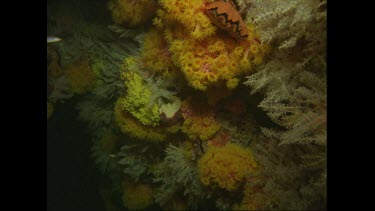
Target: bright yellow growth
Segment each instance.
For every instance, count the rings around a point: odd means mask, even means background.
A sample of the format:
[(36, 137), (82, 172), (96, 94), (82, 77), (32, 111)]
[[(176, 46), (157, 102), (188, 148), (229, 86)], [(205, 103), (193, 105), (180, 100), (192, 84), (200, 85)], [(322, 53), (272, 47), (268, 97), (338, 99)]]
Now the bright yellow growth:
[(222, 147), (210, 146), (206, 152), (198, 162), (198, 169), (201, 181), (205, 185), (209, 185), (218, 186), (227, 190), (232, 191), (237, 189), (239, 185), (245, 178), (249, 174), (255, 171), (257, 165), (251, 151), (237, 145), (229, 143)]
[(134, 72), (123, 72), (121, 77), (125, 80), (126, 92), (125, 97), (120, 99), (121, 105), (124, 109), (130, 113), (139, 120), (142, 124), (155, 126), (159, 124), (160, 118), (159, 107), (157, 103), (151, 101), (151, 97), (152, 93), (150, 89), (144, 81), (142, 77), (138, 74)]
[(146, 208), (152, 204), (153, 202), (153, 192), (152, 188), (148, 185), (144, 184), (135, 184), (127, 181), (123, 183), (123, 193), (122, 197), (123, 205), (130, 210), (141, 210)]
[(148, 141), (164, 141), (170, 133), (176, 133), (181, 127), (177, 125), (166, 127), (157, 126), (155, 127), (142, 125), (139, 121), (126, 111), (124, 111), (121, 102), (121, 98), (119, 98), (115, 104), (115, 108), (114, 112), (115, 116), (115, 120), (123, 133), (127, 134), (132, 137)]
[(95, 75), (90, 66), (89, 62), (87, 58), (81, 58), (69, 65), (65, 71), (66, 75), (67, 75), (70, 87), (72, 93), (80, 94), (84, 94), (85, 93), (91, 89), (95, 83)]
[(153, 0), (109, 0), (108, 7), (111, 13), (113, 21), (117, 24), (122, 25), (126, 27), (135, 27), (139, 25), (143, 24), (148, 20), (154, 15), (156, 10), (155, 3), (153, 3)]
[[(167, 24), (174, 25), (174, 24), (170, 22), (181, 23), (186, 30), (186, 33), (192, 38), (201, 40), (207, 37), (211, 36), (215, 34), (216, 28), (210, 21), (206, 15), (203, 12), (201, 8), (205, 0), (191, 0), (187, 1), (177, 0), (161, 0), (159, 1), (162, 6), (164, 10), (163, 12), (157, 12), (158, 16), (154, 20), (154, 24), (158, 27), (162, 27)], [(206, 1), (211, 2), (212, 0)]]
[(52, 103), (48, 101), (47, 102), (47, 120), (52, 116), (54, 109), (54, 107)]

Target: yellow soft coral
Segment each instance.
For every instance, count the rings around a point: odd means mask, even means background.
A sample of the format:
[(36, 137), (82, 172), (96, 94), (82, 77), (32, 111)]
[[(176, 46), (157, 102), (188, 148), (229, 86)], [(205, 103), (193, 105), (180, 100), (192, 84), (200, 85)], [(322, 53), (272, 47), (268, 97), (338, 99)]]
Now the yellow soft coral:
[(236, 190), (241, 182), (251, 173), (255, 171), (257, 164), (252, 153), (249, 149), (244, 148), (234, 144), (228, 143), (224, 147), (210, 146), (206, 152), (198, 162), (198, 169), (201, 181), (205, 185), (217, 185), (220, 187), (230, 191)]
[(109, 0), (108, 7), (111, 13), (113, 21), (117, 24), (122, 25), (126, 27), (135, 27), (145, 23), (148, 20), (155, 14), (156, 8), (155, 3), (151, 0)]
[(69, 65), (65, 71), (66, 76), (67, 75), (70, 87), (72, 93), (81, 94), (83, 94), (91, 89), (95, 83), (95, 74), (92, 70), (90, 66), (89, 62), (87, 58), (81, 58)]
[(153, 191), (151, 187), (149, 185), (145, 184), (135, 184), (128, 181), (124, 181), (123, 184), (123, 193), (122, 197), (123, 205), (130, 210), (141, 210), (146, 208), (152, 204), (153, 202)]
[(157, 12), (158, 15), (154, 23), (157, 26), (163, 26), (163, 21), (169, 23), (174, 21), (183, 25), (186, 31), (191, 38), (203, 40), (201, 39), (211, 36), (215, 34), (216, 28), (210, 21), (208, 17), (203, 13), (202, 6), (204, 2), (203, 0), (191, 0), (187, 1), (175, 0), (161, 0), (159, 1), (163, 8), (165, 12)]

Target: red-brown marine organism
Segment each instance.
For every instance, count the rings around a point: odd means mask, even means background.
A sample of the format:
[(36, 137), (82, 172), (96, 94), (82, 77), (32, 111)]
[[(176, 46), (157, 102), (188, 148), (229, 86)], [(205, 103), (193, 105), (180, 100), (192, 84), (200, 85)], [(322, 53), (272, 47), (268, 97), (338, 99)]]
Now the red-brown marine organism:
[(217, 133), (214, 138), (210, 139), (207, 144), (209, 145), (207, 146), (215, 146), (220, 147), (225, 146), (229, 141), (230, 143), (230, 133), (226, 131), (222, 130), (222, 131)]
[(242, 18), (240, 14), (237, 10), (232, 0), (222, 0), (203, 4), (202, 8), (204, 12), (208, 17), (211, 21), (213, 23), (219, 28), (228, 32), (232, 36), (238, 40), (247, 38), (249, 33), (247, 27)]

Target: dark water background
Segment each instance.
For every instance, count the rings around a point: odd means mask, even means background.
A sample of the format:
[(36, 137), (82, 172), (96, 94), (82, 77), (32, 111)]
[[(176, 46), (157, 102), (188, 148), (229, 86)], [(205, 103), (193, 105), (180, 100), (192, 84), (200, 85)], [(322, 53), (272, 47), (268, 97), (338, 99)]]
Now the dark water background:
[(98, 186), (101, 176), (96, 169), (90, 156), (91, 141), (89, 135), (84, 133), (85, 123), (76, 121), (77, 112), (74, 107), (75, 99), (71, 99), (63, 104), (56, 104), (55, 110), (52, 116), (48, 121), (47, 126), (47, 210), (50, 211), (73, 211), (77, 210), (84, 211), (101, 211), (105, 210), (104, 203), (98, 192)]

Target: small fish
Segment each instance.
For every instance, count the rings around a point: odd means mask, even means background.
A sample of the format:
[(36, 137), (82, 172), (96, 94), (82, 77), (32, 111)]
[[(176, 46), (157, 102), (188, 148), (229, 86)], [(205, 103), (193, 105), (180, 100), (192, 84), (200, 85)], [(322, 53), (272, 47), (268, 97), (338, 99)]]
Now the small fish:
[(47, 43), (53, 43), (62, 41), (62, 39), (58, 37), (52, 36), (47, 36)]

